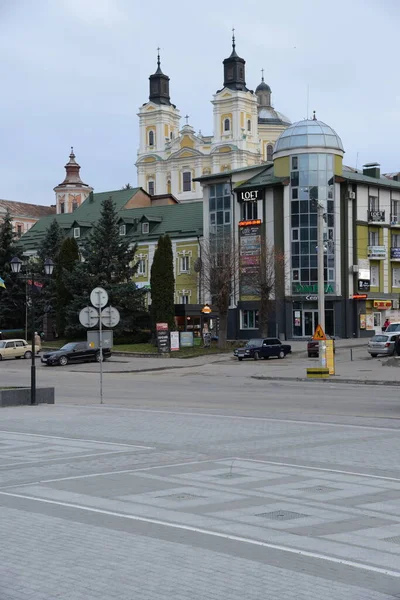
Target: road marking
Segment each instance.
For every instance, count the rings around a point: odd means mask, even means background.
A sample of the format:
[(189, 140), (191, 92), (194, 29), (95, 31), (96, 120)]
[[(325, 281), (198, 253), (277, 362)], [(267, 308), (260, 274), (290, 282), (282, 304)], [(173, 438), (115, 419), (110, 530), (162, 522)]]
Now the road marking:
[(318, 467), (306, 466), (296, 464), (280, 462), (272, 461), (267, 461), (256, 459), (235, 457), (235, 460), (254, 462), (264, 464), (268, 464), (276, 466), (291, 467), (308, 470), (318, 471), (356, 476), (367, 478), (397, 482), (400, 482), (400, 478), (381, 476), (349, 471), (332, 469)]
[[(321, 421), (314, 421), (287, 419), (260, 416), (258, 417), (238, 415), (225, 415), (218, 413), (206, 413), (163, 410), (161, 409), (150, 409), (132, 408), (120, 406), (108, 406), (84, 405), (84, 407), (102, 410), (119, 410), (137, 412), (167, 414), (187, 416), (213, 417), (227, 419), (266, 421), (297, 424), (314, 425), (332, 427), (355, 428), (359, 429), (385, 431), (400, 433), (400, 429), (387, 427), (350, 424), (333, 423)], [(68, 403), (62, 404), (64, 408), (76, 409), (78, 407), (82, 407), (83, 405), (72, 405)], [(360, 416), (354, 415), (349, 415), (347, 417), (360, 418)], [(361, 417), (362, 418), (368, 418), (372, 419), (377, 417)], [(347, 416), (345, 415), (329, 415), (332, 416)]]
[(163, 464), (146, 467), (142, 467), (135, 469), (128, 469), (116, 471), (92, 473), (83, 475), (70, 476), (66, 477), (35, 481), (36, 482), (28, 482), (17, 484), (9, 484), (4, 486), (0, 486), (0, 489), (12, 488), (36, 485), (43, 483), (52, 483), (56, 482), (88, 478), (112, 475), (118, 474), (133, 473), (150, 470), (175, 467), (207, 463), (216, 463), (228, 460), (234, 460), (234, 457), (224, 457), (217, 459), (209, 459), (197, 461), (190, 461), (178, 463)]
[(136, 451), (127, 449), (125, 450), (113, 451), (97, 453), (78, 455), (70, 456), (59, 456), (58, 458), (44, 459), (37, 458), (33, 460), (23, 462), (15, 463), (0, 464), (0, 470), (7, 467), (32, 466), (30, 465), (38, 466), (43, 463), (54, 462), (52, 461), (72, 460), (84, 458), (88, 458), (102, 456), (119, 454), (123, 454)]
[(292, 547), (275, 544), (254, 539), (196, 527), (183, 524), (165, 521), (158, 519), (133, 515), (71, 503), (6, 492), (0, 492), (0, 495), (69, 508), (134, 521), (148, 523), (174, 529), (182, 530), (247, 544), (279, 551), (347, 566), (371, 572), (393, 577), (400, 578), (400, 572), (382, 568), (359, 562), (339, 558), (316, 552), (307, 551)]
[(93, 443), (99, 444), (116, 446), (137, 448), (148, 449), (152, 450), (157, 448), (142, 445), (126, 444), (127, 443), (111, 442), (90, 439), (74, 438), (63, 436), (59, 436), (40, 434), (31, 433), (15, 431), (4, 430), (0, 430), (0, 433), (4, 433), (14, 435), (20, 435), (52, 439), (64, 440), (80, 442)]

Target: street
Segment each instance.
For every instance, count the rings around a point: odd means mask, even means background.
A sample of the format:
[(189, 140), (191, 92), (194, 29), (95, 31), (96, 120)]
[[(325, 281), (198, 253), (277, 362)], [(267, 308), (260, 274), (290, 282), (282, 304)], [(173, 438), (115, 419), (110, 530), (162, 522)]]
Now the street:
[[(398, 369), (382, 366), (382, 361), (370, 359), (359, 350), (351, 366), (346, 349), (338, 352), (338, 379), (325, 382), (296, 380), (312, 362), (299, 354), (283, 360), (238, 363), (229, 357), (200, 358), (191, 360), (134, 359), (115, 357), (104, 365), (104, 405), (99, 404), (98, 363), (49, 368), (38, 365), (38, 386), (56, 386), (55, 406), (5, 408), (0, 411), (0, 532), (1, 600), (104, 599), (235, 599), (302, 600), (317, 599), (386, 600), (400, 595), (400, 411), (399, 388), (394, 385), (364, 385), (361, 378), (390, 376), (395, 384)], [(29, 385), (29, 360), (0, 363), (0, 385)], [(345, 378), (360, 380), (347, 384)]]

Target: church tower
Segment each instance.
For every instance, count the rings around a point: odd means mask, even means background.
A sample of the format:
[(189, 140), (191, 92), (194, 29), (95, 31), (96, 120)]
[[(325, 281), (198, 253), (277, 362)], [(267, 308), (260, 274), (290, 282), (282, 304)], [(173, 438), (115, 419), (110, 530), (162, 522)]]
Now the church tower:
[(151, 195), (165, 193), (168, 188), (168, 174), (162, 166), (162, 162), (167, 157), (174, 139), (179, 135), (179, 127), (180, 115), (175, 105), (170, 102), (169, 77), (162, 72), (159, 50), (158, 48), (157, 65), (156, 72), (149, 77), (149, 100), (139, 110), (140, 143), (136, 165), (138, 169), (138, 185), (142, 187)]
[(264, 69), (262, 69), (262, 76), (260, 84), (256, 87), (256, 92), (258, 107), (258, 129), (262, 155), (262, 160), (271, 162), (275, 143), (284, 129), (286, 129), (292, 122), (284, 115), (273, 108), (271, 98), (272, 93), (269, 85), (264, 80)]
[[(245, 60), (236, 53), (236, 41), (233, 29), (232, 44), (232, 51), (229, 57), (223, 61), (224, 71), (224, 81), (222, 89), (217, 91), (212, 102), (214, 106), (214, 132), (212, 153), (214, 157), (213, 164), (213, 173), (227, 168), (232, 169), (259, 163), (261, 159), (259, 148), (257, 130), (257, 99), (253, 91), (246, 88), (245, 65)], [(221, 158), (221, 152), (225, 156)]]
[(83, 182), (80, 177), (80, 165), (76, 162), (73, 147), (71, 147), (71, 151), (68, 162), (65, 166), (66, 174), (64, 181), (53, 189), (56, 194), (56, 210), (57, 214), (68, 213), (72, 213), (89, 195), (93, 190), (93, 188)]

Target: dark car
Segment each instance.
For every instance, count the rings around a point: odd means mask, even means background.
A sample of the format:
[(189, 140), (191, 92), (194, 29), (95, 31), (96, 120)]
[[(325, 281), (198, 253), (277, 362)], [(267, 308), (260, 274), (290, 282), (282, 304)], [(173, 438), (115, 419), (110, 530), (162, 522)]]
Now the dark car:
[[(318, 358), (319, 356), (319, 341), (317, 340), (310, 339), (307, 343), (307, 353), (309, 358), (313, 357)], [(333, 350), (335, 353), (335, 339), (333, 338), (329, 338), (328, 336), (328, 339), (333, 339)]]
[[(98, 348), (91, 347), (87, 342), (74, 342), (72, 343), (67, 343), (60, 349), (44, 353), (41, 359), (42, 363), (52, 366), (57, 365), (65, 366), (69, 363), (84, 362), (96, 361), (100, 362), (100, 352)], [(103, 360), (111, 356), (111, 350), (108, 348), (103, 348)]]
[(249, 340), (245, 347), (236, 349), (234, 352), (234, 356), (238, 358), (239, 361), (249, 358), (256, 360), (265, 359), (272, 357), (284, 358), (287, 354), (291, 353), (291, 346), (287, 344), (283, 344), (278, 338), (258, 338)]

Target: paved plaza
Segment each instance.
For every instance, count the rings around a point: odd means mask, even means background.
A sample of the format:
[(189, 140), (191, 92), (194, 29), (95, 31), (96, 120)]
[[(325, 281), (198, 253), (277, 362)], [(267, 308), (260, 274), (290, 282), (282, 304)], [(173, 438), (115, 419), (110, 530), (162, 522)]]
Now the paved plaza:
[[(110, 599), (243, 600), (308, 600), (313, 599), (384, 600), (400, 597), (400, 402), (396, 387), (289, 381), (266, 381), (253, 377), (262, 369), (298, 369), (298, 358), (283, 361), (240, 364), (227, 360), (186, 363), (183, 368), (158, 371), (105, 373), (105, 405), (98, 404), (98, 376), (86, 364), (62, 369), (38, 368), (39, 384), (56, 386), (56, 406), (5, 408), (0, 411), (0, 600), (101, 600)], [(25, 360), (0, 364), (0, 385), (28, 384), (30, 367)]]

